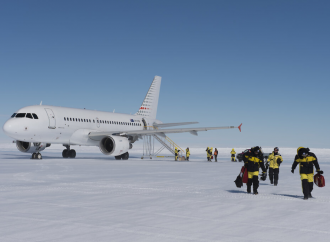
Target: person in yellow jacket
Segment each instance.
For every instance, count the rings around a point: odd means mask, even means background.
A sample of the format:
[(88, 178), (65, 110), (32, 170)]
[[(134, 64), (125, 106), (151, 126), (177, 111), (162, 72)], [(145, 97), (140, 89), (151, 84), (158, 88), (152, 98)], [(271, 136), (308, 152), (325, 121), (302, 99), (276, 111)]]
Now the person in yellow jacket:
[(322, 174), (323, 174), (323, 171), (321, 171), (318, 162), (316, 155), (314, 153), (310, 152), (309, 148), (299, 147), (297, 150), (297, 154), (295, 157), (292, 167), (291, 171), (293, 174), (295, 169), (298, 164), (299, 164), (300, 176), (302, 183), (302, 188), (304, 196), (304, 200), (307, 200), (308, 198), (312, 198), (312, 194), (311, 193), (313, 189), (314, 167), (312, 166), (315, 166), (317, 173)]
[(189, 161), (190, 151), (188, 146), (186, 149), (186, 160)]
[(209, 148), (208, 146), (206, 150), (207, 156), (207, 160), (210, 161), (210, 157)]
[(209, 150), (209, 157), (210, 159), (208, 160), (212, 162), (213, 151), (213, 148), (212, 146)]
[(273, 152), (269, 155), (267, 161), (269, 164), (269, 175), (270, 183), (273, 184), (275, 185), (273, 186), (277, 186), (278, 182), (279, 174), (279, 167), (280, 165), (283, 161), (283, 159), (280, 153), (279, 152), (279, 148), (277, 147), (275, 147)]
[(178, 159), (178, 149), (179, 148), (175, 147), (175, 161), (179, 160)]
[(235, 157), (236, 153), (234, 149), (234, 147), (230, 153), (231, 153), (231, 161), (234, 161), (232, 162), (237, 161)]
[(217, 162), (217, 159), (218, 151), (216, 147), (214, 153), (215, 162)]
[(257, 147), (252, 147), (250, 151), (244, 154), (243, 160), (245, 164), (243, 165), (247, 168), (248, 172), (247, 193), (251, 193), (251, 187), (253, 183), (253, 192), (256, 196), (258, 193), (259, 181), (258, 177), (259, 173), (259, 168), (261, 167), (263, 172), (261, 180), (265, 180), (267, 175), (265, 166), (264, 165), (263, 158), (260, 147), (256, 146)]

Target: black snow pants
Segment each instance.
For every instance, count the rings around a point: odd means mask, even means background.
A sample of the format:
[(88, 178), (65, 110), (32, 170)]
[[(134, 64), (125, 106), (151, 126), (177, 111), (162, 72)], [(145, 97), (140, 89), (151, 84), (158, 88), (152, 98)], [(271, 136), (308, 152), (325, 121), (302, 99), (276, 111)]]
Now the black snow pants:
[(304, 198), (312, 197), (311, 193), (313, 189), (313, 182), (308, 182), (308, 179), (303, 179), (302, 182), (302, 188), (304, 196)]
[(279, 172), (279, 168), (269, 168), (269, 177), (271, 184), (277, 185), (278, 184)]
[(217, 155), (214, 155), (215, 159), (215, 162), (217, 162)]
[(251, 191), (251, 187), (253, 183), (253, 193), (257, 193), (257, 190), (259, 186), (259, 183), (258, 176), (253, 176), (253, 178), (252, 179), (248, 179), (247, 186), (247, 192), (250, 193)]

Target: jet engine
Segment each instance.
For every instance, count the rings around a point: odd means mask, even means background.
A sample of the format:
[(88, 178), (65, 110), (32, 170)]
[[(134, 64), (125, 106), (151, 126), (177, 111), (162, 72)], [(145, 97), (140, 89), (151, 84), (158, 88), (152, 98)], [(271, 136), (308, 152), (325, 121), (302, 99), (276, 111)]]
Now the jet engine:
[(50, 146), (50, 144), (42, 143), (33, 143), (21, 141), (16, 141), (16, 145), (18, 150), (25, 153), (37, 153), (45, 149), (45, 148)]
[(117, 156), (125, 153), (130, 149), (130, 145), (129, 141), (126, 137), (116, 136), (106, 136), (100, 141), (99, 146), (100, 149), (102, 153), (106, 155), (110, 155)]

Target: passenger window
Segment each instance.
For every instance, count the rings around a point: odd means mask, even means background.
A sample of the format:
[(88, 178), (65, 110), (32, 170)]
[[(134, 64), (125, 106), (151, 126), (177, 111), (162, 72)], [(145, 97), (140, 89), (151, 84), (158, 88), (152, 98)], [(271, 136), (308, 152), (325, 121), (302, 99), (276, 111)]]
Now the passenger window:
[(38, 119), (38, 116), (34, 113), (31, 114), (33, 115), (34, 119)]
[(98, 119), (97, 122), (98, 123), (99, 123)]
[(18, 113), (16, 116), (16, 118), (24, 118), (26, 115), (26, 113)]
[(66, 118), (64, 116), (64, 121), (66, 121)]
[(13, 118), (15, 117), (17, 113), (15, 113), (10, 117)]
[(70, 118), (70, 121), (72, 121), (72, 118)]
[(93, 123), (95, 123), (95, 120), (93, 120)]
[(27, 113), (26, 116), (26, 118), (34, 119), (33, 118), (31, 114), (32, 113)]

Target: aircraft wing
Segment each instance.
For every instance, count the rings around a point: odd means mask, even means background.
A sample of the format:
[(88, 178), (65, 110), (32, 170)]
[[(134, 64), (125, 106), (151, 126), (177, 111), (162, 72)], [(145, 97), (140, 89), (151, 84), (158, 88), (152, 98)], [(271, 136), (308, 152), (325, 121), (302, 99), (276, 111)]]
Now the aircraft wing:
[(175, 126), (188, 125), (192, 124), (196, 124), (199, 122), (183, 122), (179, 123), (165, 123), (159, 124), (155, 123), (152, 125), (158, 128), (171, 127)]
[(222, 129), (228, 129), (239, 128), (240, 131), (242, 123), (239, 127), (231, 126), (213, 127), (193, 128), (173, 129), (164, 129), (158, 130), (160, 129), (152, 130), (137, 130), (127, 131), (117, 132), (119, 131), (111, 132), (107, 132), (109, 131), (103, 132), (90, 132), (88, 136), (92, 139), (98, 140), (105, 136), (111, 135), (132, 136), (151, 135), (156, 134), (165, 137), (166, 132), (167, 133), (178, 133), (189, 132), (194, 135), (198, 135), (197, 132), (200, 131), (204, 131)]

